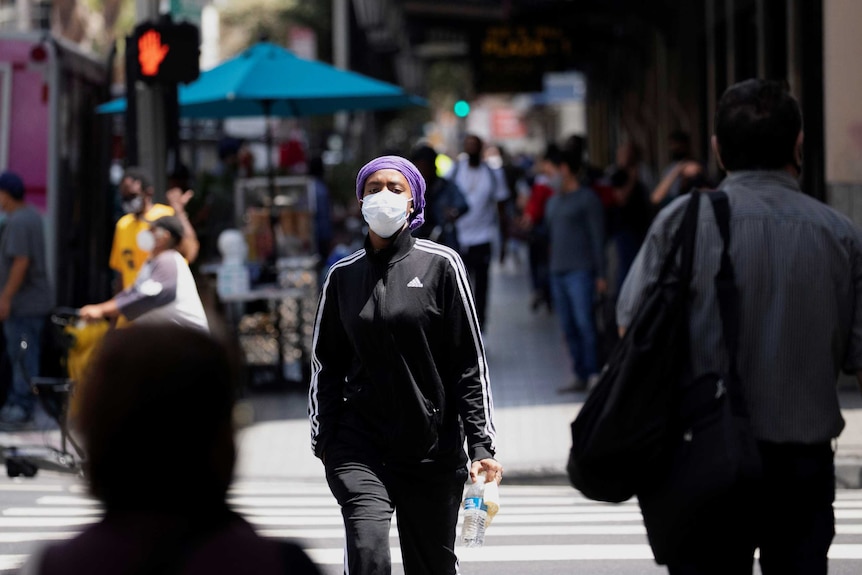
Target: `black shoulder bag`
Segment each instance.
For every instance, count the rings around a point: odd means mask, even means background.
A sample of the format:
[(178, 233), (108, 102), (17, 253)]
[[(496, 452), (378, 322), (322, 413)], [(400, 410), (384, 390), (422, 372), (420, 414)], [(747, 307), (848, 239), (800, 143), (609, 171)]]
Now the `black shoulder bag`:
[(709, 193), (723, 243), (720, 269), (715, 279), (722, 328), (729, 361), (727, 373), (703, 375), (692, 381), (681, 380), (676, 386), (673, 428), (670, 436), (669, 457), (664, 476), (653, 488), (638, 491), (638, 497), (649, 539), (656, 561), (661, 564), (686, 560), (699, 552), (699, 544), (714, 545), (723, 537), (722, 529), (731, 524), (736, 529), (748, 529), (743, 513), (745, 508), (755, 496), (761, 473), (761, 461), (756, 441), (751, 432), (737, 365), (739, 330), (739, 302), (733, 267), (729, 255), (730, 232), (729, 228), (730, 210), (727, 196), (722, 192)]
[[(572, 443), (567, 468), (571, 483), (588, 498), (608, 502), (622, 502), (649, 488), (666, 468), (669, 425), (674, 394), (688, 362), (688, 318), (687, 309), (701, 193), (694, 190), (655, 284), (650, 290), (623, 337), (612, 353), (595, 387), (571, 425)], [(678, 253), (680, 257), (679, 271), (673, 273)]]

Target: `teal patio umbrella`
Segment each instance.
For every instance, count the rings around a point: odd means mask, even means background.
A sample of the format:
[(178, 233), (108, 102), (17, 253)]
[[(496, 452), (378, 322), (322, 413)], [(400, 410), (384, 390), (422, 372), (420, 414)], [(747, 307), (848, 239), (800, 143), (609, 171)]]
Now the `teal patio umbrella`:
[[(238, 55), (201, 74), (193, 83), (179, 86), (178, 95), (181, 116), (188, 118), (218, 118), (252, 116), (298, 117), (330, 114), (341, 111), (388, 109), (428, 105), (425, 100), (407, 93), (400, 87), (353, 72), (336, 68), (323, 62), (306, 60), (275, 44), (263, 42), (254, 45)], [(97, 107), (97, 112), (103, 114), (121, 113), (125, 111), (125, 98), (108, 102)]]
[[(332, 114), (341, 111), (378, 110), (428, 105), (425, 100), (406, 92), (400, 87), (353, 72), (336, 68), (325, 63), (303, 59), (275, 44), (263, 42), (252, 46), (233, 58), (201, 74), (193, 83), (178, 86), (178, 99), (180, 115), (186, 118), (217, 118), (258, 116), (267, 117), (301, 117)], [(101, 114), (124, 113), (126, 106), (125, 99), (117, 99), (98, 106), (96, 111)], [(272, 137), (267, 122), (266, 143), (271, 151)], [(271, 152), (268, 156), (268, 172), (272, 181)], [(274, 194), (274, 183), (270, 181), (270, 192)]]

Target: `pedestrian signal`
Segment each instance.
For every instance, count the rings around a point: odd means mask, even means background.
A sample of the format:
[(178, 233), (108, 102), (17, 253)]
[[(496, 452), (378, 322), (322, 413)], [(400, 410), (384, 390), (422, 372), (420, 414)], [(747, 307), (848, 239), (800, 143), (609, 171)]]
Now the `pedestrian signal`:
[(188, 22), (176, 23), (160, 23), (146, 22), (137, 26), (132, 37), (132, 46), (128, 47), (136, 51), (136, 78), (148, 83), (174, 84), (191, 82), (199, 76), (200, 36), (197, 26)]
[(453, 109), (455, 115), (460, 118), (466, 118), (470, 112), (470, 106), (468, 102), (464, 100), (459, 100), (455, 102)]

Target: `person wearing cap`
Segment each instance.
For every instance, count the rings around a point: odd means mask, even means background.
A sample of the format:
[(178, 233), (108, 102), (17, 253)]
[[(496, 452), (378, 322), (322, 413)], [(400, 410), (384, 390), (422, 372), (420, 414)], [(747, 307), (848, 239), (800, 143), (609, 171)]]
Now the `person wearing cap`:
[(356, 179), (356, 194), (369, 229), (363, 248), (332, 265), (325, 279), (314, 325), (309, 405), (312, 450), (323, 462), (329, 487), (342, 508), (346, 532), (345, 573), (377, 575), (391, 573), (389, 536), (392, 514), (396, 511), (405, 574), (453, 574), (459, 572), (453, 541), (465, 479), (475, 481), (483, 471), (488, 482), (502, 479), (502, 465), (497, 461), (493, 403), (481, 333), (467, 274), (458, 252), (429, 240), (414, 238), (410, 232), (423, 224), (426, 182), (414, 164), (399, 156), (381, 156), (361, 167)]
[[(6, 350), (13, 367), (11, 387), (4, 405), (0, 411), (0, 425), (22, 425), (32, 420), (36, 399), (30, 388), (28, 379), (39, 375), (42, 331), (48, 314), (53, 306), (53, 295), (47, 273), (45, 242), (42, 218), (36, 209), (24, 200), (25, 188), (22, 178), (13, 172), (7, 171), (0, 174), (0, 209), (7, 215), (0, 239), (0, 313), (6, 344)], [(27, 342), (26, 349), (22, 349), (22, 340)]]
[(184, 224), (175, 216), (164, 216), (151, 223), (149, 232), (140, 234), (139, 242), (151, 255), (140, 270), (134, 283), (111, 299), (98, 304), (86, 305), (79, 310), (81, 318), (88, 321), (116, 318), (121, 315), (134, 323), (172, 323), (209, 331), (208, 322), (192, 273), (186, 261), (177, 249), (184, 236)]
[(132, 166), (125, 170), (119, 188), (124, 215), (116, 222), (111, 252), (109, 258), (109, 266), (120, 275), (120, 289), (126, 289), (133, 284), (142, 266), (151, 255), (138, 243), (139, 234), (148, 232), (151, 223), (163, 216), (176, 216), (183, 226), (183, 240), (177, 248), (190, 264), (198, 257), (199, 243), (195, 231), (186, 214), (185, 207), (194, 195), (193, 191), (174, 187), (165, 192), (169, 205), (153, 202), (154, 189), (149, 174), (140, 167)]

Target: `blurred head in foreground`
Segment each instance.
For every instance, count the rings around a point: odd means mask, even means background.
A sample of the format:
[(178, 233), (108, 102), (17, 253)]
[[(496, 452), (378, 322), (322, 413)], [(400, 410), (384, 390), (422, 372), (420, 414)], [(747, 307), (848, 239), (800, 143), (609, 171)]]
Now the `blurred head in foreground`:
[(87, 455), (87, 472), (92, 494), (104, 502), (107, 510), (192, 511), (223, 505), (232, 476), (235, 457), (232, 416), (235, 399), (235, 369), (225, 348), (206, 333), (174, 325), (139, 325), (110, 332), (103, 341), (80, 391), (81, 407), (78, 422)]

